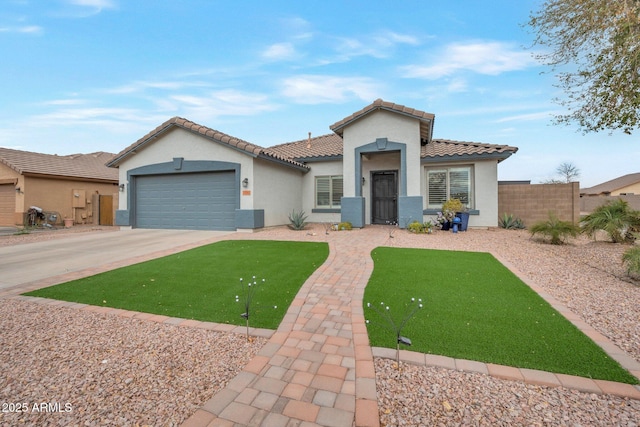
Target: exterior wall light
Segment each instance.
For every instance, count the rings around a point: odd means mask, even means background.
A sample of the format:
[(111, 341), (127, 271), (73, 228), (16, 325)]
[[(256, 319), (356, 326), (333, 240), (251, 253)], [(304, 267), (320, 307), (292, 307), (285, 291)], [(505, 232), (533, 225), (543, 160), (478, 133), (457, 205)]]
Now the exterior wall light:
[(119, 185), (119, 190), (120, 192), (124, 192), (125, 188), (125, 184), (123, 183)]
[(242, 186), (246, 188), (247, 187), (248, 187), (249, 182), (248, 178), (244, 178), (242, 181)]

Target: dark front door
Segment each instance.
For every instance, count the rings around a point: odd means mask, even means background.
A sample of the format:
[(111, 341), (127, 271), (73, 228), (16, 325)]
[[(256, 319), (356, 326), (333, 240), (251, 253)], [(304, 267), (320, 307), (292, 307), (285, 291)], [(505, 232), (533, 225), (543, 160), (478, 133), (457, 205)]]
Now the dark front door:
[(385, 224), (393, 222), (397, 222), (397, 171), (372, 172), (372, 224)]

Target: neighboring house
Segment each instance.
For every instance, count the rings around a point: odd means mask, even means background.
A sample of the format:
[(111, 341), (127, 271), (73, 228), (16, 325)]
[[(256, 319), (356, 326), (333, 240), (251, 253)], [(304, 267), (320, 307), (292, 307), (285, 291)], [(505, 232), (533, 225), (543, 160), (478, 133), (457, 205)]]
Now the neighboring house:
[(621, 199), (627, 202), (630, 208), (640, 211), (640, 173), (634, 173), (622, 176), (588, 188), (580, 189), (580, 210), (582, 214), (588, 214), (598, 207), (616, 199)]
[(402, 227), (413, 221), (422, 221), (437, 214), (443, 202), (452, 196), (461, 199), (471, 214), (469, 225), (479, 227), (496, 226), (498, 215), (497, 164), (518, 150), (511, 146), (432, 139), (434, 115), (378, 99), (370, 105), (330, 126), (334, 133), (266, 148), (236, 138), (178, 117), (170, 119), (116, 155), (107, 165), (119, 168), (121, 191), (116, 220), (118, 225), (146, 228), (217, 229), (222, 230), (252, 229), (289, 223), (288, 216), (292, 211), (305, 211), (312, 222), (350, 221), (354, 227), (395, 222)]
[(632, 173), (605, 182), (592, 187), (586, 188), (580, 190), (580, 195), (593, 196), (605, 195), (608, 196), (631, 195), (640, 195), (640, 173)]
[(57, 212), (62, 218), (46, 219), (52, 222), (61, 223), (63, 218), (72, 219), (77, 223), (98, 224), (100, 213), (97, 206), (100, 202), (99, 195), (104, 195), (103, 202), (102, 224), (113, 224), (113, 212), (117, 206), (117, 200), (113, 200), (113, 195), (118, 193), (118, 172), (104, 165), (114, 154), (102, 152), (61, 156), (15, 150), (0, 147), (0, 226), (23, 225), (25, 218), (25, 214), (31, 206), (36, 206), (48, 212)]

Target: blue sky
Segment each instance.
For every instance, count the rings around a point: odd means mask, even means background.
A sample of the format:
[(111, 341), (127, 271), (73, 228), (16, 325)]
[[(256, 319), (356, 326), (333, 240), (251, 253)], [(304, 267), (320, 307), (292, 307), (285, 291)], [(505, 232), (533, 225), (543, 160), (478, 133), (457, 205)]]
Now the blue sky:
[(177, 115), (264, 147), (331, 132), (329, 126), (379, 98), (435, 114), (434, 138), (516, 145), (520, 151), (499, 165), (499, 179), (540, 181), (554, 177), (556, 166), (568, 161), (580, 168), (583, 188), (629, 173), (640, 172), (640, 147), (637, 136), (604, 133), (583, 135), (574, 127), (552, 125), (551, 115), (562, 110), (550, 100), (561, 94), (553, 85), (556, 79), (532, 59), (531, 34), (522, 25), (540, 2), (531, 0), (380, 1), (326, 1), (321, 2), (182, 0), (1, 0), (0, 17), (0, 80), (0, 147), (55, 154), (101, 151), (118, 152), (166, 120)]

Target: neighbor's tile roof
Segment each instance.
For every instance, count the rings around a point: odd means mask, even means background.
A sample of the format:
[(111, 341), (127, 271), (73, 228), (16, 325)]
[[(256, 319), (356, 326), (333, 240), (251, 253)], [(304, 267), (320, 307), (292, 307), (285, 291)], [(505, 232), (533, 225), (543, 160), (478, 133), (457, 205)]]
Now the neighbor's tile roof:
[(334, 133), (324, 135), (278, 145), (270, 147), (265, 149), (266, 152), (279, 156), (283, 158), (294, 159), (298, 161), (307, 161), (313, 159), (320, 159), (339, 156), (343, 155), (343, 142), (341, 137)]
[(635, 184), (640, 182), (640, 173), (631, 173), (605, 182), (592, 187), (581, 189), (580, 192), (582, 194), (603, 194), (610, 193), (616, 190)]
[(245, 152), (251, 155), (269, 158), (289, 163), (298, 167), (306, 168), (305, 166), (288, 158), (280, 156), (276, 153), (269, 153), (262, 147), (202, 125), (201, 125), (180, 117), (173, 117), (162, 124), (114, 156), (112, 160), (108, 162), (107, 166), (114, 167), (118, 166), (121, 162), (152, 141), (157, 137), (175, 127), (181, 128), (222, 144), (225, 144)]
[(342, 136), (344, 127), (364, 116), (374, 111), (383, 110), (403, 114), (420, 120), (420, 136), (422, 141), (430, 141), (433, 133), (433, 122), (435, 118), (434, 114), (407, 107), (403, 105), (387, 102), (381, 99), (377, 99), (371, 104), (330, 126), (331, 130)]
[(457, 157), (474, 156), (479, 156), (479, 155), (496, 157), (504, 159), (517, 152), (518, 148), (513, 146), (460, 141), (456, 141), (444, 139), (434, 139), (429, 143), (421, 147), (421, 158), (444, 159), (449, 159)]
[(114, 181), (118, 181), (118, 174), (117, 170), (109, 168), (104, 164), (113, 157), (113, 153), (98, 152), (86, 154), (77, 154), (60, 156), (9, 149), (0, 147), (0, 163), (1, 163), (21, 174), (32, 174), (79, 178)]

